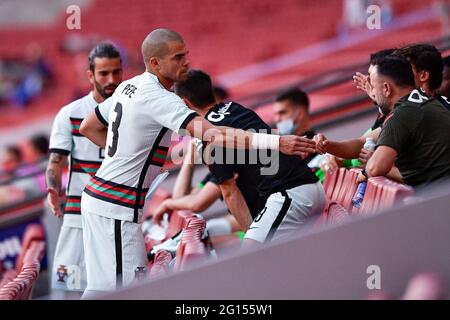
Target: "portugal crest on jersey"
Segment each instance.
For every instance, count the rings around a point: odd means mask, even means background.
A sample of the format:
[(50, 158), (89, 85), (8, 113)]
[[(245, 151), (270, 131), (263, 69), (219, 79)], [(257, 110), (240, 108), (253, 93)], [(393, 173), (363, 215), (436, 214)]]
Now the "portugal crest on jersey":
[(68, 276), (68, 274), (67, 269), (65, 265), (60, 265), (57, 270), (56, 273), (56, 274), (58, 278), (57, 282), (65, 282)]

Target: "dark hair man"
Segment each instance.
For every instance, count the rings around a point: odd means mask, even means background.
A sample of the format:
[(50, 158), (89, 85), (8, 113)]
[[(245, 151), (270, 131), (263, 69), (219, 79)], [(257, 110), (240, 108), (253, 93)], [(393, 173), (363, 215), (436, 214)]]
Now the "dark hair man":
[[(222, 165), (219, 160), (210, 164), (210, 170), (219, 183), (221, 191), (228, 208), (246, 233), (244, 243), (262, 243), (275, 238), (281, 238), (296, 232), (300, 226), (304, 224), (307, 219), (322, 212), (325, 202), (324, 192), (320, 183), (303, 160), (295, 156), (289, 156), (279, 153), (279, 169), (272, 175), (265, 175), (261, 173), (262, 165), (260, 161), (253, 163), (240, 163), (234, 158), (234, 162), (224, 161)], [(205, 73), (199, 70), (189, 70), (186, 80), (175, 83), (175, 92), (185, 101), (188, 106), (209, 121), (217, 125), (226, 126), (248, 130), (266, 130), (270, 133), (270, 127), (259, 118), (253, 111), (233, 102), (216, 104), (212, 90), (210, 77)], [(255, 205), (248, 201), (246, 195), (255, 191), (259, 194), (261, 206)], [(245, 159), (252, 159), (251, 155), (246, 154)]]
[[(64, 218), (57, 243), (52, 274), (52, 288), (70, 291), (83, 291), (86, 286), (86, 275), (80, 205), (82, 191), (89, 180), (95, 173), (99, 167), (104, 157), (104, 149), (97, 146), (79, 132), (81, 121), (92, 112), (97, 105), (113, 94), (115, 90), (122, 80), (123, 73), (120, 54), (112, 44), (102, 43), (92, 49), (88, 57), (88, 67), (87, 74), (93, 90), (84, 97), (65, 106), (59, 111), (54, 121), (50, 141), (50, 157), (46, 173), (48, 195), (47, 199), (50, 209), (55, 216)], [(68, 157), (70, 155), (69, 180), (66, 189), (66, 201), (62, 212), (60, 198), (62, 173)], [(69, 284), (66, 274), (74, 271), (67, 269), (75, 266), (80, 277), (80, 283), (75, 285)]]
[(445, 178), (450, 175), (450, 135), (441, 134), (447, 132), (450, 125), (450, 113), (438, 99), (426, 97), (419, 90), (414, 89), (415, 84), (413, 71), (407, 61), (399, 57), (384, 57), (377, 65), (370, 77), (372, 87), (375, 100), (382, 110), (389, 115), (379, 137), (376, 149), (366, 166), (366, 172), (369, 177), (374, 176), (386, 175), (395, 164), (399, 169), (404, 181), (411, 186), (418, 186)]

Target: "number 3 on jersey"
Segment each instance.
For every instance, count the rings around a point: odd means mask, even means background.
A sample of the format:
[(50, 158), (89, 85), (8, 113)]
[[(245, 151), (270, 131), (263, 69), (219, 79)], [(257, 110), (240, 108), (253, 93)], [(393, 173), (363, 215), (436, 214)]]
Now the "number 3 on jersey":
[(112, 157), (116, 153), (119, 135), (118, 129), (120, 125), (122, 116), (122, 104), (118, 102), (117, 103), (114, 110), (117, 114), (115, 121), (112, 124), (112, 131), (113, 135), (112, 139), (112, 143), (113, 144), (108, 147), (108, 156)]

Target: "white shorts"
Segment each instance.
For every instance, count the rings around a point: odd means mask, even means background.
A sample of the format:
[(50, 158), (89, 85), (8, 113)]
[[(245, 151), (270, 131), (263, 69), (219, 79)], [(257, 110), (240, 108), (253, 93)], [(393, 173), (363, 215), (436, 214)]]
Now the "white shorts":
[(311, 216), (320, 215), (324, 208), (326, 200), (324, 190), (321, 183), (316, 183), (303, 185), (270, 195), (266, 202), (265, 206), (252, 223), (245, 235), (245, 238), (251, 239), (261, 243), (268, 242), (274, 239), (282, 238), (295, 233)]
[(135, 278), (139, 278), (146, 272), (147, 258), (144, 237), (141, 228), (141, 224), (104, 217), (87, 211), (82, 209), (82, 217), (84, 248), (85, 253), (87, 277), (87, 287), (83, 298), (87, 295), (86, 291), (111, 291), (122, 286), (129, 285)]
[(51, 278), (52, 288), (55, 289), (70, 291), (84, 291), (86, 287), (86, 269), (84, 255), (83, 238), (83, 234), (81, 226), (81, 215), (65, 214), (63, 224), (61, 228), (56, 247)]

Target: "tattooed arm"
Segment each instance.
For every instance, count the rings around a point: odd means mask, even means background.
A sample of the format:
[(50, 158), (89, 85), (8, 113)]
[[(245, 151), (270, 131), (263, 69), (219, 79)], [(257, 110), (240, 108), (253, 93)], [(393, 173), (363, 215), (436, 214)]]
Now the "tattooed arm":
[(46, 172), (46, 181), (48, 194), (47, 199), (49, 206), (53, 214), (57, 217), (62, 217), (61, 204), (60, 199), (61, 185), (61, 181), (62, 171), (67, 159), (67, 156), (52, 152), (50, 155), (49, 161)]

